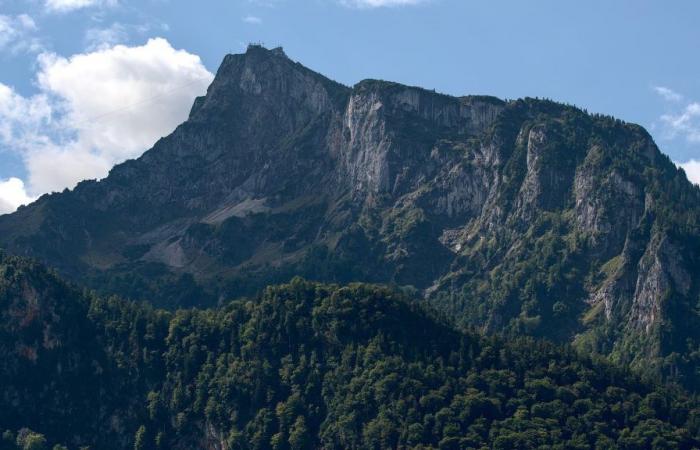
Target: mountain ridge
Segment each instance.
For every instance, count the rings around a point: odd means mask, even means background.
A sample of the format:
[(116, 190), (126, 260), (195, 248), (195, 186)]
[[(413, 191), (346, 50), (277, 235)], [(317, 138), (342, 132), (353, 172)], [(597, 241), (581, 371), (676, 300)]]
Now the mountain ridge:
[(609, 355), (619, 362), (681, 378), (686, 385), (697, 386), (695, 356), (700, 340), (697, 305), (700, 298), (700, 193), (658, 148), (644, 128), (553, 102), (528, 98), (506, 102), (483, 96), (454, 97), (386, 81), (364, 80), (350, 89), (292, 61), (280, 51), (251, 46), (244, 55), (227, 55), (205, 97), (195, 100), (189, 119), (140, 158), (116, 166), (105, 180), (80, 183), (73, 191), (49, 196), (0, 219), (0, 244), (10, 252), (39, 258), (68, 277), (100, 290), (171, 307), (215, 304), (300, 275), (329, 282), (365, 281), (410, 286), (461, 324), (507, 335), (528, 335), (572, 342), (584, 351)]

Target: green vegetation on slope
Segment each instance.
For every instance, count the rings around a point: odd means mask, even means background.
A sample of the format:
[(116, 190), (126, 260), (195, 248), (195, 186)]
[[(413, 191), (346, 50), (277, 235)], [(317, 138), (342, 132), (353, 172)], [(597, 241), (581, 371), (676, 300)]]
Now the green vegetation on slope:
[(673, 380), (696, 392), (700, 387), (699, 359), (700, 335), (698, 301), (700, 294), (700, 189), (690, 183), (666, 156), (657, 151), (647, 133), (641, 127), (549, 101), (526, 99), (513, 102), (496, 124), (505, 141), (512, 142), (510, 158), (502, 169), (504, 175), (497, 202), (501, 211), (510, 211), (499, 219), (490, 219), (473, 228), (456, 261), (433, 294), (434, 306), (468, 326), (483, 327), (486, 331), (509, 336), (531, 336), (572, 343), (584, 352), (605, 355), (646, 375)]
[(169, 313), (115, 299), (104, 299), (78, 292), (30, 261), (4, 257), (0, 266), (0, 359), (0, 424), (5, 448), (44, 448), (59, 443), (71, 448), (113, 449), (200, 448), (254, 449), (519, 448), (692, 448), (700, 445), (700, 403), (678, 390), (653, 386), (612, 365), (583, 358), (570, 350), (525, 338), (510, 342), (458, 332), (420, 308), (418, 304), (386, 288), (359, 284), (342, 287), (295, 280), (288, 285), (267, 288), (256, 300), (234, 302), (218, 310), (185, 310)]
[(529, 336), (574, 344), (579, 350), (608, 356), (620, 364), (680, 383), (698, 393), (700, 387), (700, 191), (657, 147), (648, 133), (638, 126), (551, 101), (528, 98), (505, 102), (484, 96), (458, 98), (386, 81), (366, 80), (349, 89), (288, 59), (281, 50), (252, 45), (244, 55), (227, 55), (205, 97), (197, 99), (188, 120), (141, 157), (116, 166), (104, 180), (81, 182), (74, 190), (45, 196), (13, 214), (0, 216), (0, 246), (15, 254), (36, 257), (69, 279), (105, 294), (147, 302), (166, 309), (215, 306), (221, 300), (253, 295), (266, 286), (287, 282), (297, 275), (339, 285), (355, 281), (411, 286), (462, 325), (509, 336)]

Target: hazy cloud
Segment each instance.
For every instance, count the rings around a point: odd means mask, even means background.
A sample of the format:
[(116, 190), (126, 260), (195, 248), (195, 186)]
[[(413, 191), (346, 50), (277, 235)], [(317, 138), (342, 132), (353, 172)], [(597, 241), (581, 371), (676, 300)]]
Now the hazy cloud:
[(86, 31), (85, 36), (85, 40), (88, 50), (93, 50), (102, 49), (127, 42), (129, 38), (129, 34), (126, 27), (119, 23), (115, 23), (110, 26), (105, 28), (91, 28)]
[(28, 140), (41, 136), (41, 130), (51, 126), (52, 108), (48, 97), (42, 93), (26, 98), (18, 94), (9, 86), (0, 83), (0, 141), (7, 143), (14, 147), (24, 148), (25, 144), (34, 145)]
[(267, 7), (272, 8), (277, 6), (280, 4), (285, 2), (287, 0), (248, 0), (248, 3), (252, 4), (259, 7)]
[[(687, 101), (683, 95), (670, 88), (662, 86), (654, 86), (653, 90), (657, 94), (665, 101), (667, 112), (661, 115), (653, 127), (661, 132), (661, 137), (668, 140), (680, 138), (689, 143), (700, 143), (700, 103), (691, 101)], [(692, 183), (700, 184), (700, 161), (692, 158), (685, 162), (674, 162), (678, 167), (683, 168), (688, 178)]]
[(45, 3), (47, 10), (54, 12), (66, 12), (94, 6), (114, 6), (119, 2), (116, 0), (46, 0)]
[(426, 3), (431, 0), (340, 0), (341, 4), (352, 7), (363, 8), (371, 8), (388, 7), (405, 6), (416, 5), (422, 3)]
[(165, 23), (152, 22), (136, 24), (126, 24), (118, 22), (114, 22), (109, 26), (88, 28), (85, 34), (84, 39), (87, 51), (92, 51), (112, 47), (118, 44), (126, 44), (144, 36), (156, 34), (169, 31), (169, 25)]
[[(434, 0), (332, 0), (344, 6), (355, 8), (368, 9), (384, 7), (393, 7), (417, 5), (430, 2)], [(273, 7), (285, 1), (286, 0), (248, 0), (248, 2), (257, 6)]]
[(682, 138), (691, 143), (700, 143), (700, 103), (686, 100), (683, 95), (669, 88), (658, 86), (653, 88), (656, 93), (667, 103), (667, 112), (661, 115), (654, 127), (659, 127), (663, 138), (668, 139)]
[(39, 51), (41, 47), (38, 39), (32, 35), (38, 28), (34, 20), (28, 14), (21, 14), (16, 16), (0, 15), (0, 50), (8, 49), (13, 52), (30, 51)]
[(688, 142), (695, 143), (700, 143), (700, 103), (694, 102), (686, 104), (680, 111), (664, 114), (659, 118), (667, 138), (675, 138), (679, 136), (685, 138)]
[(661, 96), (664, 100), (672, 102), (678, 102), (684, 99), (682, 95), (669, 88), (662, 86), (655, 86), (653, 88), (656, 93)]
[(256, 16), (249, 15), (249, 16), (244, 17), (242, 20), (247, 23), (256, 25), (262, 23), (262, 19)]

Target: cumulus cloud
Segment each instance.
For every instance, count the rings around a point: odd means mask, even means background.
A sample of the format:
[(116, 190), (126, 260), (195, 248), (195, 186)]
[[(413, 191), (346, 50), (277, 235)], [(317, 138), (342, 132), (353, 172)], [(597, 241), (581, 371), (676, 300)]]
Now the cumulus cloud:
[(430, 0), (341, 0), (341, 3), (347, 6), (361, 8), (369, 8), (390, 7), (403, 6), (416, 5), (421, 3), (425, 3)]
[(25, 51), (39, 51), (41, 47), (38, 38), (32, 35), (38, 28), (32, 17), (26, 14), (22, 14), (15, 16), (4, 15), (0, 14), (0, 50), (8, 49), (14, 53)]
[(46, 0), (45, 3), (47, 9), (52, 12), (66, 12), (94, 6), (113, 6), (117, 4), (117, 0)]
[(692, 159), (684, 163), (676, 163), (676, 165), (684, 170), (689, 180), (690, 181), (695, 184), (700, 185), (700, 160)]
[(12, 212), (22, 205), (25, 205), (32, 202), (34, 199), (27, 195), (23, 181), (17, 178), (11, 178), (7, 180), (0, 180), (0, 215)]
[(27, 190), (30, 196), (70, 188), (83, 179), (104, 177), (114, 164), (138, 156), (185, 119), (195, 97), (204, 93), (213, 76), (202, 64), (200, 58), (183, 50), (175, 50), (166, 39), (156, 38), (141, 46), (130, 47), (118, 45), (66, 58), (55, 54), (40, 54), (37, 78), (39, 93), (31, 97), (23, 97), (7, 86), (0, 84), (0, 142), (22, 153), (28, 174)]

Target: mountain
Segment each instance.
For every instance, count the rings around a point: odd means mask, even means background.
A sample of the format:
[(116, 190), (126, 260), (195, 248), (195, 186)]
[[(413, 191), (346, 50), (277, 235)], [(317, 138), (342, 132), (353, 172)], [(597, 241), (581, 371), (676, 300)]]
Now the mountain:
[(196, 99), (188, 120), (141, 157), (115, 167), (104, 180), (81, 182), (74, 190), (46, 196), (10, 215), (0, 217), (0, 245), (13, 254), (36, 257), (69, 278), (101, 291), (168, 307), (216, 304), (298, 276), (329, 282), (363, 281), (400, 285), (425, 299), (461, 325), (495, 333), (536, 336), (573, 344), (581, 351), (608, 355), (615, 361), (678, 380), (695, 389), (700, 386), (697, 370), (700, 344), (700, 191), (662, 154), (642, 127), (546, 100), (528, 99), (506, 101), (484, 96), (453, 97), (385, 81), (365, 80), (349, 89), (290, 60), (281, 50), (251, 46), (245, 54), (226, 56), (206, 96)]
[[(28, 425), (53, 439), (59, 437), (62, 443), (86, 443), (111, 442), (111, 448), (127, 448), (134, 434), (128, 425), (143, 415), (142, 382), (148, 378), (131, 361), (134, 352), (139, 353), (142, 343), (148, 344), (154, 338), (144, 334), (146, 310), (123, 307), (117, 313), (133, 332), (120, 335), (124, 342), (106, 342), (104, 338), (107, 328), (95, 318), (96, 312), (90, 310), (99, 304), (97, 299), (63, 282), (54, 272), (50, 272), (35, 262), (0, 254), (0, 401), (0, 432), (7, 430), (0, 445), (1, 449), (13, 449), (14, 432)], [(157, 317), (148, 317), (148, 324), (157, 324)], [(22, 450), (44, 448), (19, 445)], [(106, 320), (110, 317), (104, 313), (96, 317)], [(135, 334), (137, 330), (146, 336)], [(108, 448), (101, 445), (93, 448)]]
[(528, 449), (532, 448), (613, 449), (691, 449), (700, 446), (700, 402), (682, 390), (646, 384), (626, 370), (532, 338), (505, 341), (456, 330), (402, 294), (382, 287), (359, 284), (345, 286), (316, 284), (296, 278), (290, 284), (268, 288), (255, 298), (232, 302), (217, 309), (168, 312), (114, 298), (105, 299), (76, 289), (34, 262), (0, 255), (0, 421), (3, 449), (82, 448), (105, 449), (352, 449), (412, 448), (419, 449)]

